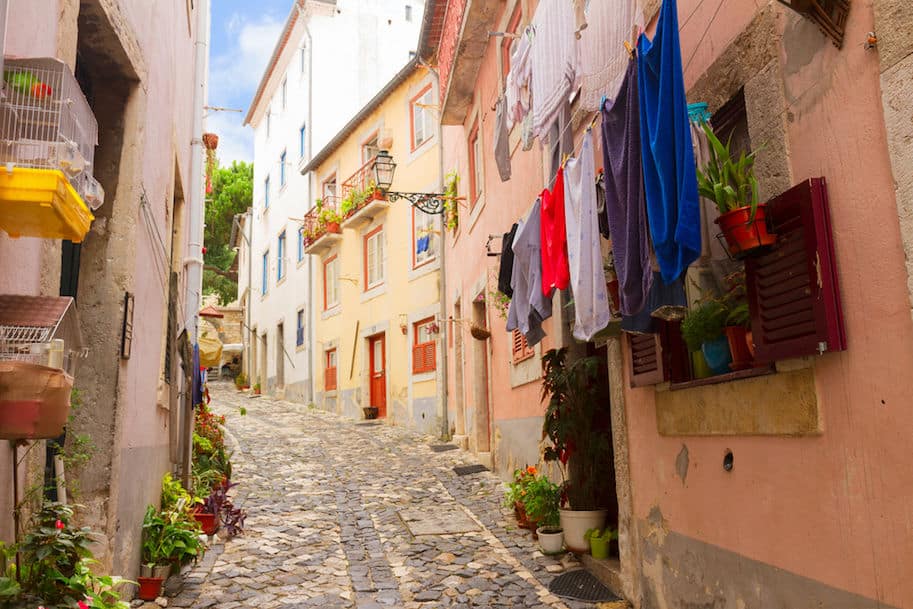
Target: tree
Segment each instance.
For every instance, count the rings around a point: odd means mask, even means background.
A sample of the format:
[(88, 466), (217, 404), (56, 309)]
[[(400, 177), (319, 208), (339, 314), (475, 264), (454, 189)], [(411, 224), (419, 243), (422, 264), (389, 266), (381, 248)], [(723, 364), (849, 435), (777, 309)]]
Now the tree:
[(207, 251), (204, 255), (203, 290), (204, 294), (218, 294), (222, 305), (237, 299), (237, 279), (229, 270), (236, 256), (229, 243), (234, 215), (248, 210), (252, 201), (253, 165), (245, 162), (234, 161), (230, 167), (217, 167), (212, 178), (212, 193), (207, 199), (205, 210), (205, 224), (204, 243)]

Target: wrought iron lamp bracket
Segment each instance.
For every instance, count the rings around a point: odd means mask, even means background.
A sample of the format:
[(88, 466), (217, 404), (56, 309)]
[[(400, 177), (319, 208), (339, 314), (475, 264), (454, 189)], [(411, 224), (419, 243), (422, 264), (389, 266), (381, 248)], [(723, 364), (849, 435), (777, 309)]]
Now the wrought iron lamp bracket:
[(393, 202), (403, 199), (409, 201), (411, 205), (427, 214), (436, 215), (444, 213), (446, 206), (447, 196), (440, 193), (422, 193), (402, 192), (388, 191), (384, 193), (388, 201)]

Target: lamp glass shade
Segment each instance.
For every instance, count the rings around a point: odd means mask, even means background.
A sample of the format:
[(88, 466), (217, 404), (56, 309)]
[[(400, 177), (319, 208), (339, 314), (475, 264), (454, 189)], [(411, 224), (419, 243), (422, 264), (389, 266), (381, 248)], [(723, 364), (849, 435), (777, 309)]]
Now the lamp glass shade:
[(374, 179), (377, 186), (382, 190), (388, 190), (392, 184), (394, 174), (396, 166), (391, 155), (385, 150), (382, 150), (376, 155), (373, 168), (374, 174)]

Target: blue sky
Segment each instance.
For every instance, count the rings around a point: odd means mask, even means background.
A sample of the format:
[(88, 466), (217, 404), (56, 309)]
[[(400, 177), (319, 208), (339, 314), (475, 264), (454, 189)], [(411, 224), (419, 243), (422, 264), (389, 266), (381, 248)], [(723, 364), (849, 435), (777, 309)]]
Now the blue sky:
[(218, 155), (221, 163), (226, 166), (233, 160), (253, 161), (253, 130), (242, 126), (243, 120), (268, 60), (291, 8), (294, 0), (213, 0), (211, 11), (211, 44), (210, 48), (209, 105), (240, 109), (244, 112), (212, 112), (208, 115), (206, 130), (217, 133), (220, 137)]

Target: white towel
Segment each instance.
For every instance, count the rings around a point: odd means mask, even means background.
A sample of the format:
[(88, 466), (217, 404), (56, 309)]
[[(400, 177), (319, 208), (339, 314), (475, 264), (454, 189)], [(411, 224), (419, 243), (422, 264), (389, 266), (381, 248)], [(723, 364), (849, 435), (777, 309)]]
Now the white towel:
[(579, 77), (581, 88), (581, 107), (586, 110), (598, 110), (603, 96), (613, 100), (618, 92), (630, 59), (623, 42), (628, 41), (633, 46), (637, 43), (632, 37), (632, 30), (635, 25), (643, 26), (643, 16), (637, 0), (595, 0), (590, 2), (586, 15), (587, 27), (580, 32), (579, 50), (580, 54)]
[(541, 139), (547, 132), (548, 128), (555, 118), (562, 103), (567, 101), (576, 83), (577, 63), (577, 42), (575, 34), (575, 19), (574, 8), (570, 0), (541, 0), (532, 21), (534, 33), (530, 49), (533, 134)]
[(568, 160), (564, 167), (565, 217), (571, 291), (573, 295), (575, 318), (573, 336), (579, 340), (588, 341), (599, 331), (607, 326), (611, 318), (601, 252), (596, 205), (595, 168), (592, 131), (588, 131), (584, 136), (579, 156)]
[(507, 107), (507, 130), (511, 129), (515, 123), (521, 123), (530, 110), (530, 83), (531, 73), (529, 57), (530, 53), (530, 41), (528, 31), (524, 33), (514, 44), (510, 59), (510, 70), (505, 81), (505, 95)]

